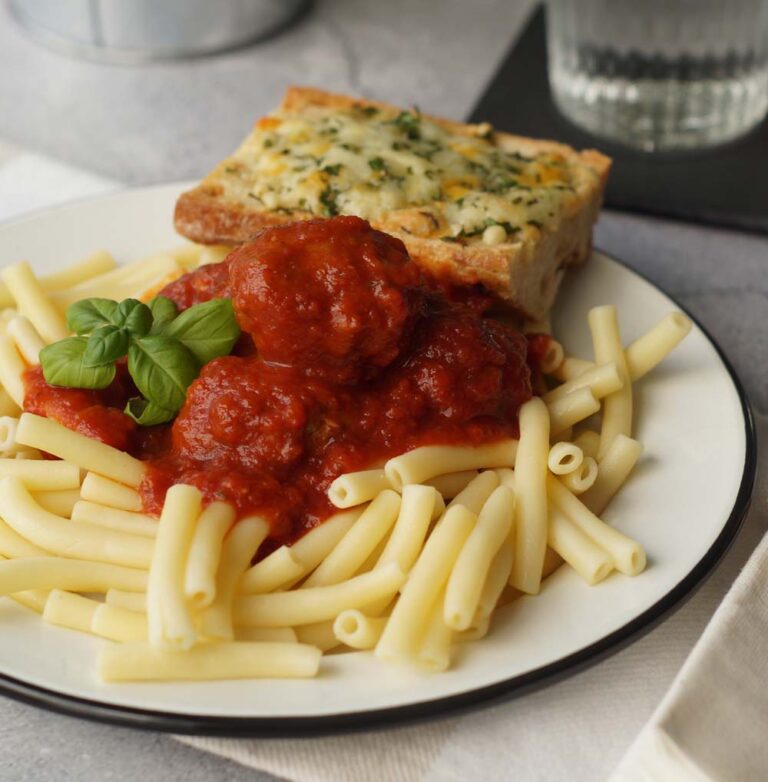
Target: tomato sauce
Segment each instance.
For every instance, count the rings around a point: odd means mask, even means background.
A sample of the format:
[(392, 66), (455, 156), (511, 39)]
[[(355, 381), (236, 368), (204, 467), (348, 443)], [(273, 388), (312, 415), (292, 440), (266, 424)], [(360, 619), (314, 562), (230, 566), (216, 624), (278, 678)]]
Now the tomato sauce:
[(118, 365), (115, 379), (109, 387), (99, 391), (56, 387), (46, 384), (40, 366), (29, 369), (25, 374), (25, 395), (24, 410), (56, 420), (60, 423), (86, 436), (96, 439), (121, 450), (132, 452), (136, 450), (137, 425), (121, 411), (126, 399), (137, 394), (124, 363)]
[(26, 408), (149, 460), (149, 472), (140, 490), (148, 513), (158, 513), (169, 485), (182, 482), (199, 486), (208, 502), (218, 498), (235, 504), (239, 515), (260, 514), (271, 520), (273, 545), (292, 541), (334, 512), (326, 496), (329, 483), (341, 473), (366, 468), (422, 444), (477, 444), (517, 434), (517, 410), (532, 394), (527, 340), (515, 330), (479, 315), (471, 306), (448, 300), (427, 283), (398, 240), (377, 231), (356, 217), (340, 217), (271, 228), (232, 253), (223, 263), (205, 267), (174, 282), (162, 292), (183, 308), (216, 296), (230, 296), (245, 337), (234, 354), (209, 362), (189, 389), (185, 404), (172, 425), (141, 430), (120, 412), (130, 390), (130, 379), (121, 372), (112, 387), (100, 393), (48, 387), (37, 373), (28, 373)]
[(184, 275), (168, 285), (162, 290), (162, 294), (175, 301), (179, 308), (183, 310), (202, 302), (217, 298), (231, 298), (231, 292), (229, 278), (229, 265), (226, 261), (222, 263), (209, 264), (201, 267), (193, 273)]
[(552, 343), (553, 339), (550, 335), (542, 333), (530, 333), (526, 335), (528, 343), (528, 362), (532, 371), (537, 372), (541, 372), (542, 363)]

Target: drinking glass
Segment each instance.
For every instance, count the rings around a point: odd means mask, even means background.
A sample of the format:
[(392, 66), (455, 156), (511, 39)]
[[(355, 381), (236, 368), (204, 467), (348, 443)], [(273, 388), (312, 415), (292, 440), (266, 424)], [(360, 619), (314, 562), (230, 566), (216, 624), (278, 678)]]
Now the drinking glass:
[(550, 85), (556, 105), (567, 118), (595, 135), (643, 150), (657, 150), (706, 147), (736, 138), (760, 123), (768, 110), (768, 0), (547, 0), (547, 37)]

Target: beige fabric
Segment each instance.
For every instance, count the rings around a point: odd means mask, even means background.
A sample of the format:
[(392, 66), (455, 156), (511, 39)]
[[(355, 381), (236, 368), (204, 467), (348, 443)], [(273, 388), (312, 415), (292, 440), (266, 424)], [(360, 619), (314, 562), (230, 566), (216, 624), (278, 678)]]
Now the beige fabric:
[[(768, 778), (768, 537), (766, 535), (715, 615), (650, 722), (640, 735), (611, 778), (611, 782), (642, 782), (667, 779), (682, 782), (699, 782), (703, 780), (762, 780)], [(764, 506), (766, 498), (758, 497), (757, 502)]]
[(428, 723), (416, 728), (402, 728), (378, 732), (293, 740), (274, 740), (254, 741), (209, 737), (179, 737), (181, 741), (197, 748), (213, 752), (243, 764), (261, 769), (290, 780), (311, 780), (315, 782), (406, 782), (423, 779), (456, 726), (456, 720)]

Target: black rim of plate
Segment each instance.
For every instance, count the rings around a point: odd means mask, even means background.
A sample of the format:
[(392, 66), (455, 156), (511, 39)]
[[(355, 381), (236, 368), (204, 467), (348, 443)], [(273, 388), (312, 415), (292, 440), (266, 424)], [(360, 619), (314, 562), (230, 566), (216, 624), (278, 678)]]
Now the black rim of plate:
[(745, 390), (733, 367), (714, 338), (688, 310), (645, 276), (605, 253), (600, 253), (650, 284), (690, 317), (711, 344), (731, 379), (739, 399), (744, 419), (746, 447), (743, 474), (733, 507), (718, 537), (694, 568), (671, 590), (652, 606), (626, 624), (592, 644), (551, 663), (523, 674), (476, 689), (431, 700), (377, 710), (302, 717), (236, 717), (184, 714), (127, 707), (81, 698), (34, 685), (0, 673), (0, 694), (62, 714), (120, 726), (192, 735), (214, 735), (236, 737), (287, 738), (379, 729), (430, 719), (434, 719), (488, 705), (555, 682), (589, 666), (620, 650), (654, 627), (686, 601), (713, 570), (735, 539), (748, 510), (756, 475), (757, 455), (757, 438), (752, 410)]

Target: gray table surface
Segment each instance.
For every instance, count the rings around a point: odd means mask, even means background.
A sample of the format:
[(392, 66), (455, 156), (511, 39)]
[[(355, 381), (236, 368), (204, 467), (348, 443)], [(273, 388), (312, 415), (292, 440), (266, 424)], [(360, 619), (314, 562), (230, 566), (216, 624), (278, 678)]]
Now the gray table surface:
[[(0, 10), (0, 138), (130, 184), (144, 184), (199, 176), (236, 145), (254, 119), (274, 105), (288, 83), (311, 84), (404, 103), (416, 102), (424, 109), (459, 118), (467, 113), (532, 5), (529, 1), (482, 0), (478, 2), (413, 0), (325, 0), (297, 25), (276, 38), (253, 47), (204, 59), (130, 67), (109, 66), (63, 57), (33, 44)], [(690, 308), (719, 341), (739, 372), (757, 411), (768, 414), (768, 240), (761, 237), (624, 214), (605, 213), (597, 228), (596, 245), (638, 269)], [(232, 780), (266, 780), (270, 777), (188, 748), (161, 734), (115, 728), (59, 716), (0, 697), (0, 779), (45, 782), (64, 780), (140, 779), (144, 782)]]

